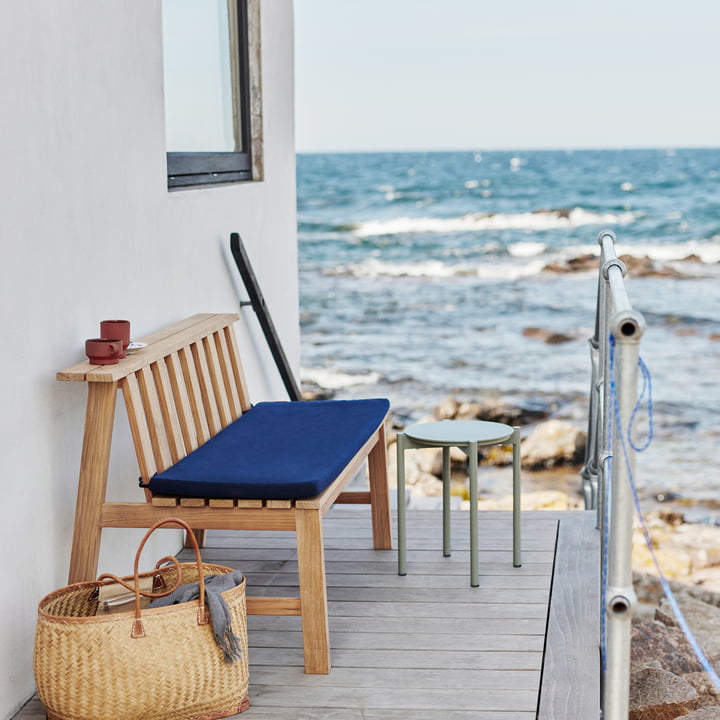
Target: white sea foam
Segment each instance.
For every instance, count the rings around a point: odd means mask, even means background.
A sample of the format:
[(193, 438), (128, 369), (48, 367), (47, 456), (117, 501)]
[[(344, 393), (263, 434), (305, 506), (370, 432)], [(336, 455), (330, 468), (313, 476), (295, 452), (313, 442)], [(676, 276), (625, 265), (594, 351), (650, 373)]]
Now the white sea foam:
[(472, 275), (475, 271), (471, 266), (460, 264), (449, 264), (434, 260), (423, 261), (416, 263), (396, 263), (386, 262), (370, 257), (362, 263), (334, 267), (328, 274), (339, 275), (351, 275), (357, 277), (378, 277), (382, 276), (401, 277), (414, 277), (445, 278), (460, 275)]
[[(570, 246), (550, 253), (548, 246), (539, 242), (512, 243), (508, 248), (508, 256), (494, 256), (480, 262), (421, 260), (417, 262), (391, 262), (382, 260), (375, 256), (369, 257), (362, 262), (336, 266), (324, 272), (333, 275), (347, 275), (360, 278), (397, 277), (439, 279), (455, 277), (476, 277), (488, 280), (511, 280), (540, 275), (549, 264), (587, 255), (599, 255), (599, 247), (595, 244)], [(669, 245), (623, 245), (619, 242), (616, 248), (618, 255), (628, 254), (637, 257), (647, 256), (658, 262), (665, 263), (679, 262), (691, 255), (696, 255), (702, 263), (695, 269), (692, 263), (682, 263), (677, 266), (680, 271), (689, 275), (706, 274), (716, 267), (720, 274), (720, 243), (711, 241)], [(494, 242), (475, 249), (492, 254), (498, 249)]]
[(336, 390), (348, 387), (360, 385), (377, 383), (381, 378), (379, 374), (374, 372), (358, 375), (354, 375), (326, 368), (316, 367), (305, 368), (304, 366), (301, 370), (301, 376), (302, 380), (311, 382), (323, 388), (331, 390)]
[(508, 250), (509, 254), (514, 257), (531, 257), (541, 255), (547, 249), (547, 245), (545, 243), (528, 241), (529, 242), (520, 242), (509, 245)]
[(619, 225), (631, 223), (636, 217), (633, 212), (614, 213), (610, 212), (602, 213), (585, 210), (581, 208), (575, 208), (571, 210), (552, 210), (512, 214), (500, 214), (476, 213), (450, 218), (420, 217), (421, 218), (403, 217), (386, 220), (371, 220), (358, 224), (353, 231), (355, 235), (362, 237), (416, 233), (442, 233), (475, 232), (512, 229), (517, 230), (538, 231), (589, 225)]
[(509, 260), (496, 260), (477, 264), (461, 263), (450, 264), (432, 260), (422, 261), (415, 263), (395, 263), (382, 261), (375, 258), (370, 258), (361, 263), (337, 266), (330, 273), (340, 275), (349, 275), (360, 278), (395, 277), (442, 279), (454, 277), (476, 277), (486, 279), (510, 280), (525, 277), (530, 277), (540, 274), (548, 262), (548, 258), (544, 257), (525, 262)]
[(616, 248), (617, 255), (628, 254), (638, 257), (648, 256), (653, 260), (668, 262), (683, 260), (691, 255), (697, 256), (702, 263), (709, 264), (720, 263), (720, 237), (715, 237), (708, 241), (692, 241), (681, 243), (661, 245), (649, 244), (642, 244), (624, 245), (619, 241)]

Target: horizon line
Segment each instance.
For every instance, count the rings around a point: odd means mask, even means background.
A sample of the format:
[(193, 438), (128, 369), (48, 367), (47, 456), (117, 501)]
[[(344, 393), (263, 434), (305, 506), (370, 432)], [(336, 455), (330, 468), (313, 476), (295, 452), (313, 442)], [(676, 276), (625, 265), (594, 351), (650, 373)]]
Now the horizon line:
[(589, 152), (608, 151), (612, 152), (623, 151), (659, 151), (663, 152), (685, 150), (720, 150), (720, 145), (686, 145), (682, 144), (672, 145), (627, 146), (621, 145), (616, 146), (550, 147), (495, 147), (489, 148), (475, 147), (471, 148), (421, 149), (302, 149), (296, 148), (296, 154), (409, 154), (432, 153), (467, 153), (520, 152)]

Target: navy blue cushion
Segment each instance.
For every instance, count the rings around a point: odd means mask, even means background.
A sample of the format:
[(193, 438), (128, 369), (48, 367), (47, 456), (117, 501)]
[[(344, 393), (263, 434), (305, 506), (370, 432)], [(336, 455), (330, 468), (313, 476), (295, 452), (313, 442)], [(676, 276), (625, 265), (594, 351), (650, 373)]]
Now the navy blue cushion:
[(189, 497), (276, 499), (291, 499), (312, 497), (326, 488), (342, 471), (382, 422), (389, 408), (389, 402), (385, 399), (338, 401), (288, 401), (259, 403), (175, 465), (152, 477), (147, 486), (155, 493)]

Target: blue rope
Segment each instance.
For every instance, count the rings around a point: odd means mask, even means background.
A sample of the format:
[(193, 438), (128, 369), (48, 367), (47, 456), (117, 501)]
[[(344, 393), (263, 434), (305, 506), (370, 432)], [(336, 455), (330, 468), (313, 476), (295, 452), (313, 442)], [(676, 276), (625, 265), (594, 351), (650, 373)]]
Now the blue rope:
[[(643, 385), (635, 406), (632, 412), (628, 427), (627, 439), (631, 447), (637, 452), (643, 452), (649, 447), (652, 441), (654, 432), (653, 423), (652, 388), (652, 381), (649, 369), (642, 359), (638, 358), (638, 363), (643, 379)], [(648, 437), (646, 442), (642, 446), (638, 446), (633, 442), (632, 435), (633, 427), (639, 410), (641, 406), (646, 392), (648, 393)], [(611, 344), (611, 371), (614, 392), (614, 371), (612, 367), (614, 350), (614, 337)], [(617, 397), (613, 396), (617, 402)]]
[[(614, 363), (615, 339), (610, 334), (609, 370), (610, 368), (612, 410), (617, 428), (635, 507), (646, 544), (663, 589), (681, 628), (698, 659), (718, 691), (720, 691), (720, 678), (711, 665), (692, 632), (682, 612), (671, 588), (659, 564), (642, 511), (639, 497), (630, 465), (630, 460), (626, 442), (636, 451), (642, 451), (648, 448), (652, 440), (653, 431), (652, 414), (651, 375), (645, 363), (639, 358), (638, 364), (644, 377), (643, 387), (631, 415), (626, 436), (623, 434), (620, 415), (620, 411), (615, 382)], [(646, 389), (648, 393), (648, 441), (638, 448), (632, 440), (632, 428)], [(613, 426), (610, 422), (609, 429)]]

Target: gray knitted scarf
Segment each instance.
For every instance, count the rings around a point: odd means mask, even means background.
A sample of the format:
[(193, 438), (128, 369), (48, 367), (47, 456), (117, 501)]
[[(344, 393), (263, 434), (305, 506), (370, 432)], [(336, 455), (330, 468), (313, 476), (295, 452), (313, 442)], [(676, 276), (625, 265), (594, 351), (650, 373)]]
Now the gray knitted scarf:
[[(209, 612), (215, 642), (222, 650), (225, 662), (230, 664), (242, 656), (242, 648), (240, 638), (234, 635), (232, 630), (230, 613), (222, 593), (233, 588), (242, 583), (243, 579), (243, 574), (237, 570), (231, 573), (220, 575), (209, 575), (204, 578), (206, 605)], [(150, 607), (160, 607), (193, 601), (199, 599), (199, 582), (182, 585), (168, 595), (155, 599), (150, 603)]]

